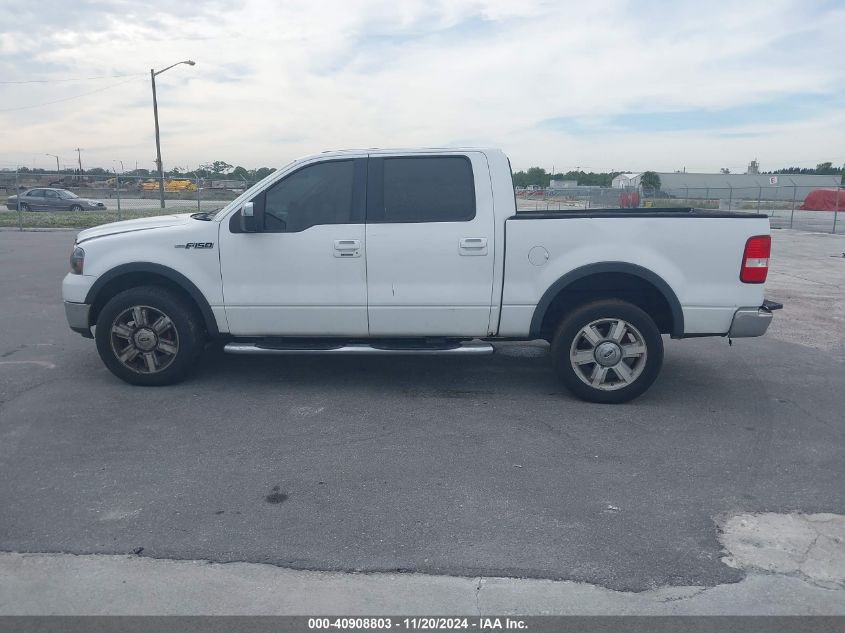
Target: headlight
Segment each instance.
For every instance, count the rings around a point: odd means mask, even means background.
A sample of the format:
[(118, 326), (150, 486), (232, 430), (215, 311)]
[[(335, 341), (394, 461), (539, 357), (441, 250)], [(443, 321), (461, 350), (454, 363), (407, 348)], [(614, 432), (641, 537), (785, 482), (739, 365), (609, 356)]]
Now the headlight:
[(90, 200), (86, 203), (90, 206), (98, 206), (99, 203), (96, 201), (90, 201)]
[(70, 257), (70, 269), (72, 274), (83, 274), (85, 251), (79, 247), (75, 247)]

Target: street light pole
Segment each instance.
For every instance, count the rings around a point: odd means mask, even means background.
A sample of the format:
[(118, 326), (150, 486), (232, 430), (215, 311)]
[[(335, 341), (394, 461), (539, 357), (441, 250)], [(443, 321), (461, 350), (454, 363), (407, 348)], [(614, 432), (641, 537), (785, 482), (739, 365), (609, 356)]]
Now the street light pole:
[(61, 172), (59, 165), (59, 156), (47, 153), (44, 154), (55, 158), (56, 160), (57, 170), (57, 174)]
[(163, 168), (162, 163), (160, 143), (160, 136), (158, 114), (155, 77), (160, 74), (179, 64), (195, 65), (195, 62), (191, 60), (185, 60), (172, 65), (159, 71), (150, 68), (154, 113), (156, 149), (156, 166), (158, 171), (158, 175), (160, 196), (160, 208), (165, 209)]
[(156, 153), (156, 167), (158, 171), (160, 195), (160, 208), (165, 209), (164, 190), (164, 184), (161, 155), (160, 144), (159, 122), (158, 117), (156, 89), (155, 78), (156, 74), (153, 68), (150, 70), (151, 76), (152, 90), (154, 111), (155, 129)]

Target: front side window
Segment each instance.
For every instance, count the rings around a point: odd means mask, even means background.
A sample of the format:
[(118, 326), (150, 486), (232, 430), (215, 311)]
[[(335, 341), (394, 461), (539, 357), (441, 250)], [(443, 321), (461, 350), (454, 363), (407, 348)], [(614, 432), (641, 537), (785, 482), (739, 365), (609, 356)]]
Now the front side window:
[(35, 189), (26, 194), (29, 197), (44, 197), (44, 190), (42, 189)]
[(79, 197), (75, 194), (69, 191), (65, 190), (59, 190), (58, 193), (59, 197), (63, 198), (64, 199), (72, 199), (77, 198)]
[(462, 156), (439, 156), (431, 157), (384, 158), (384, 222), (391, 223), (470, 221), (475, 217), (475, 197), (472, 167), (469, 160)]
[(46, 190), (45, 193), (45, 197), (47, 198), (54, 199), (58, 199), (58, 194), (54, 191), (50, 190)]
[(265, 232), (299, 232), (316, 225), (352, 223), (354, 164), (352, 160), (325, 162), (307, 166), (282, 179), (265, 192)]

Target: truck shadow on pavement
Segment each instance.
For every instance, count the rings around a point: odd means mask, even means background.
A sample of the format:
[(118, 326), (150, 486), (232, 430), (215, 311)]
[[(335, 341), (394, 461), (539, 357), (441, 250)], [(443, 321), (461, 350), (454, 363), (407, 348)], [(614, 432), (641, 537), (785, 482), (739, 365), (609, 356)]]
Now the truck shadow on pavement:
[[(222, 382), (249, 390), (281, 385), (327, 389), (378, 389), (381, 393), (416, 398), (472, 399), (493, 396), (512, 398), (531, 396), (556, 396), (589, 407), (607, 407), (582, 401), (571, 394), (557, 379), (548, 352), (548, 345), (542, 342), (496, 344), (495, 354), (479, 357), (422, 356), (338, 356), (324, 355), (241, 356), (225, 354), (219, 346), (209, 347), (188, 379), (189, 383), (216, 384)], [(627, 406), (648, 400), (660, 402), (680, 397), (706, 400), (714, 390), (719, 391), (731, 380), (721, 363), (717, 366), (695, 354), (685, 358), (678, 358), (679, 346), (667, 350), (662, 374), (648, 392)]]

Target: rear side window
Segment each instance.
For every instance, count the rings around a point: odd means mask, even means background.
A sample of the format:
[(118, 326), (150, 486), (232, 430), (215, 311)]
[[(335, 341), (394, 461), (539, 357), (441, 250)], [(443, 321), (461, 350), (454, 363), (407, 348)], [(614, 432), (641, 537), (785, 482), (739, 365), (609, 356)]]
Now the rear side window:
[(439, 156), (432, 157), (385, 158), (383, 167), (384, 215), (382, 222), (391, 223), (448, 222), (469, 221), (476, 216), (473, 172), (469, 159), (462, 156)]

